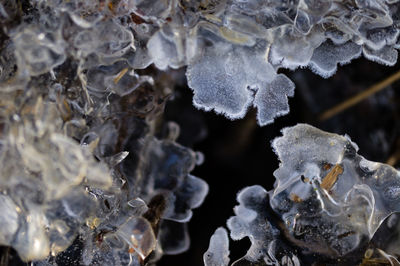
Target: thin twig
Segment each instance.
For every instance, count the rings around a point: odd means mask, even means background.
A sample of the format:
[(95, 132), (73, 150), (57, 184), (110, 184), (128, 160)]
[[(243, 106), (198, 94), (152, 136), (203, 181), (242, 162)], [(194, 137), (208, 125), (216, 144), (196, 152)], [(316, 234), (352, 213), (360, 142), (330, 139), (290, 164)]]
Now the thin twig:
[(394, 74), (383, 80), (375, 84), (367, 89), (337, 105), (332, 108), (331, 108), (324, 112), (319, 116), (319, 120), (323, 121), (329, 119), (334, 116), (343, 111), (353, 106), (362, 101), (370, 96), (387, 87), (396, 81), (400, 79), (400, 71), (399, 71)]
[(128, 68), (124, 68), (124, 69), (120, 71), (116, 77), (114, 79), (114, 84), (117, 84), (124, 75), (128, 72)]

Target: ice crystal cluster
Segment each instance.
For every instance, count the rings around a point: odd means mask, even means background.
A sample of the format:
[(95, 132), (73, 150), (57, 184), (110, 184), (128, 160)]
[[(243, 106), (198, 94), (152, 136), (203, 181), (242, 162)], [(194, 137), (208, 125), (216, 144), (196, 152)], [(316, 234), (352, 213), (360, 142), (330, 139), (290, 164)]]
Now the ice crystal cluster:
[[(358, 146), (347, 137), (325, 132), (305, 124), (299, 124), (293, 127), (283, 129), (283, 136), (275, 139), (272, 145), (280, 161), (280, 167), (273, 173), (276, 179), (274, 189), (268, 192), (259, 185), (245, 188), (237, 196), (239, 205), (234, 208), (235, 215), (228, 220), (227, 225), (233, 240), (249, 237), (251, 246), (246, 255), (231, 265), (301, 265), (310, 265), (310, 254), (319, 254), (313, 259), (320, 263), (333, 258), (342, 258), (329, 263), (347, 265), (354, 265), (364, 262), (367, 266), (374, 262), (373, 258), (383, 257), (389, 265), (399, 265), (398, 260), (388, 252), (398, 255), (400, 250), (397, 240), (381, 239), (379, 245), (386, 248), (387, 252), (375, 246), (375, 250), (369, 246), (380, 227), (387, 227), (394, 232), (398, 231), (396, 215), (387, 220), (387, 218), (400, 210), (400, 172), (388, 165), (369, 161), (357, 154)], [(209, 266), (229, 264), (229, 244), (226, 230), (220, 227), (210, 240), (210, 248), (204, 255), (205, 264)], [(359, 256), (365, 253), (366, 258)]]
[[(148, 65), (147, 57), (140, 50), (146, 34), (143, 27), (133, 21), (131, 14), (134, 4), (121, 1), (118, 5), (104, 1), (7, 1), (0, 2), (0, 161), (0, 245), (13, 247), (23, 261), (39, 265), (141, 265), (157, 261), (164, 254), (175, 254), (185, 251), (189, 245), (186, 224), (192, 216), (192, 209), (200, 206), (208, 190), (206, 182), (189, 174), (201, 160), (201, 155), (176, 143), (180, 128), (175, 123), (165, 123), (159, 118), (175, 83), (167, 76), (155, 71), (149, 72), (152, 76), (134, 70)], [(142, 38), (133, 37), (139, 31)]]
[[(65, 61), (67, 54), (72, 53), (81, 58), (83, 65), (89, 65), (96, 61), (106, 64), (114, 63), (119, 58), (124, 58), (130, 69), (143, 69), (153, 63), (159, 69), (187, 67), (187, 80), (194, 93), (193, 104), (199, 108), (224, 114), (231, 119), (243, 117), (250, 106), (256, 107), (258, 111), (258, 121), (260, 125), (271, 123), (275, 117), (289, 113), (288, 98), (294, 94), (294, 84), (283, 74), (277, 73), (281, 69), (295, 69), (299, 67), (309, 67), (322, 77), (329, 77), (336, 71), (337, 65), (347, 63), (363, 54), (366, 58), (387, 65), (394, 65), (397, 59), (399, 44), (400, 3), (396, 0), (362, 0), (358, 1), (308, 0), (285, 1), (279, 0), (262, 1), (258, 0), (107, 0), (70, 1), (54, 0), (30, 0), (33, 9), (50, 11), (41, 18), (43, 27), (25, 26), (11, 33), (15, 48), (21, 52), (16, 54), (17, 61), (26, 66), (26, 71), (34, 75), (44, 73)], [(114, 88), (117, 93), (128, 93), (127, 84), (131, 78), (127, 75), (124, 82)], [(78, 30), (68, 29), (59, 17), (68, 16), (69, 22), (78, 26)], [(5, 19), (11, 16), (6, 10), (13, 3), (5, 2), (1, 10)], [(109, 87), (112, 78), (104, 78), (104, 85)], [(99, 73), (94, 71), (90, 77)]]
[(160, 69), (181, 67), (187, 65), (188, 86), (194, 91), (194, 105), (200, 108), (221, 113), (232, 119), (243, 117), (249, 107), (254, 106), (258, 111), (257, 118), (260, 125), (271, 123), (275, 117), (286, 114), (289, 110), (287, 97), (294, 95), (294, 84), (283, 74), (278, 74), (279, 69), (285, 68), (293, 70), (299, 67), (308, 67), (321, 76), (328, 77), (334, 74), (338, 65), (347, 63), (363, 54), (367, 58), (382, 64), (394, 65), (397, 60), (399, 45), (400, 2), (395, 0), (362, 0), (358, 1), (308, 0), (285, 1), (279, 0), (229, 0), (140, 1), (138, 0), (127, 3), (133, 3), (133, 12), (142, 22), (141, 26), (146, 28), (146, 33), (149, 38), (146, 47), (149, 55), (148, 64), (152, 62)]

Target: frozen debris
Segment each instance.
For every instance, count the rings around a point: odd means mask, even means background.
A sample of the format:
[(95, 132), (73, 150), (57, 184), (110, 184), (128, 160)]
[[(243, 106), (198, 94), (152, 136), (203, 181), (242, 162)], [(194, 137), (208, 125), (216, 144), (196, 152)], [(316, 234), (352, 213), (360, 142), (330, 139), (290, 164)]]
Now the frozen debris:
[(372, 238), (383, 221), (392, 213), (400, 211), (398, 202), (400, 187), (400, 181), (399, 172), (390, 166), (369, 161), (357, 154), (358, 148), (348, 137), (324, 132), (306, 124), (300, 124), (293, 127), (283, 129), (283, 136), (274, 140), (273, 147), (281, 162), (280, 167), (274, 173), (276, 180), (271, 196), (270, 204), (274, 211), (280, 215), (293, 239), (302, 243), (312, 249), (319, 249), (319, 252), (337, 256), (342, 256), (363, 245)]
[(204, 262), (205, 266), (227, 266), (229, 263), (229, 241), (228, 234), (226, 229), (220, 226), (215, 232), (211, 238), (209, 248), (203, 257)]
[(68, 247), (77, 235), (79, 227), (85, 223), (85, 219), (93, 213), (97, 205), (88, 195), (84, 187), (90, 186), (106, 190), (113, 182), (107, 166), (103, 163), (95, 161), (91, 154), (82, 149), (79, 144), (63, 134), (61, 129), (62, 121), (55, 103), (47, 102), (33, 92), (37, 89), (32, 85), (31, 95), (20, 95), (23, 105), (19, 105), (11, 94), (1, 100), (2, 106), (8, 106), (9, 110), (2, 110), (0, 114), (3, 125), (1, 138), (0, 162), (1, 166), (1, 210), (9, 213), (3, 217), (3, 225), (0, 230), (1, 244), (14, 247), (22, 259), (26, 261), (46, 258), (51, 254), (56, 254)]
[[(358, 148), (348, 137), (325, 132), (306, 124), (299, 124), (282, 130), (283, 136), (275, 139), (272, 145), (280, 161), (280, 166), (274, 173), (276, 180), (273, 189), (268, 192), (259, 185), (244, 188), (237, 196), (238, 205), (234, 209), (235, 216), (228, 219), (227, 224), (230, 231), (230, 237), (234, 240), (240, 240), (246, 237), (250, 239), (251, 245), (245, 256), (231, 265), (294, 265), (319, 263), (344, 265), (369, 264), (377, 261), (398, 265), (400, 225), (398, 215), (399, 209), (400, 173), (389, 165), (370, 161), (357, 154)], [(210, 242), (210, 247), (204, 256), (206, 265), (214, 265), (212, 258), (221, 259), (227, 251), (221, 248), (222, 244), (215, 246), (221, 237), (215, 233)], [(206, 258), (211, 259), (208, 264)]]

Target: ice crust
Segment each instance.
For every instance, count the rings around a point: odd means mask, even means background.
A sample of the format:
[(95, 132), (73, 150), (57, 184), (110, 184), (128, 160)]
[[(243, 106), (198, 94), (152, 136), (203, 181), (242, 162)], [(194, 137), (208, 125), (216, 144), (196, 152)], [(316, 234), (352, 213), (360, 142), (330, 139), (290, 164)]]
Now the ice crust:
[[(359, 148), (348, 137), (326, 132), (306, 124), (300, 124), (282, 130), (283, 136), (275, 139), (271, 144), (280, 161), (279, 168), (273, 173), (276, 179), (273, 190), (267, 191), (258, 185), (245, 188), (238, 193), (237, 200), (239, 204), (234, 209), (235, 216), (228, 219), (227, 224), (232, 240), (238, 240), (248, 237), (252, 244), (244, 257), (231, 265), (296, 265), (328, 261), (333, 258), (341, 258), (342, 262), (336, 261), (340, 265), (356, 265), (364, 259), (366, 263), (373, 262), (374, 258), (396, 265), (399, 263), (395, 256), (399, 251), (398, 240), (385, 239), (385, 230), (398, 230), (398, 221), (400, 186), (400, 172), (388, 165), (370, 161), (357, 154)], [(216, 240), (222, 241), (220, 234), (216, 234), (211, 238), (209, 250), (205, 253), (220, 258), (228, 252), (215, 245)], [(205, 265), (214, 265), (212, 261), (205, 260)], [(310, 254), (316, 255), (310, 262)], [(374, 240), (377, 233), (380, 240)], [(369, 255), (363, 258), (364, 252)]]

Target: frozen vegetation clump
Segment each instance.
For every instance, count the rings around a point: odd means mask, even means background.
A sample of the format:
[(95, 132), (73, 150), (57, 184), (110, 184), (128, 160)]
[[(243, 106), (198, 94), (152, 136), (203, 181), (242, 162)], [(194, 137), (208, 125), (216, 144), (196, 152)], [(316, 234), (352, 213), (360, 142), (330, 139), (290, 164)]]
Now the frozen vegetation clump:
[[(187, 222), (192, 218), (192, 210), (201, 205), (208, 191), (208, 186), (204, 181), (190, 174), (194, 167), (201, 162), (201, 155), (175, 142), (179, 134), (179, 125), (163, 121), (162, 114), (176, 81), (153, 68), (141, 73), (135, 69), (149, 66), (149, 61), (141, 45), (148, 33), (134, 19), (132, 11), (136, 4), (123, 1), (117, 3), (105, 1), (11, 1), (0, 1), (0, 139), (0, 245), (12, 247), (23, 261), (36, 265), (135, 265), (152, 264), (164, 254), (178, 254), (189, 248)], [(135, 33), (143, 37), (134, 37)]]
[[(397, 241), (381, 238), (378, 244), (374, 243), (374, 238), (378, 238), (387, 233), (384, 228), (389, 228), (394, 232), (398, 231), (398, 218), (395, 213), (399, 212), (400, 172), (388, 165), (369, 161), (357, 154), (358, 148), (348, 137), (325, 132), (305, 124), (300, 124), (283, 130), (283, 136), (275, 139), (272, 145), (280, 161), (280, 166), (274, 173), (276, 180), (273, 189), (268, 192), (259, 186), (247, 187), (240, 192), (237, 198), (239, 205), (234, 208), (235, 216), (230, 218), (227, 223), (231, 238), (235, 241), (249, 236), (251, 246), (246, 255), (232, 265), (244, 265), (243, 263), (262, 265), (298, 265), (319, 262), (349, 265), (373, 262), (373, 256), (382, 258), (392, 265), (399, 265), (396, 257), (400, 252)], [(227, 252), (214, 244), (217, 240), (228, 245), (228, 240), (224, 240), (219, 231), (211, 239), (210, 248), (207, 252), (220, 260)], [(205, 265), (214, 265), (212, 260), (205, 256)], [(226, 261), (222, 265), (229, 265)]]

